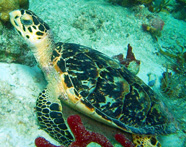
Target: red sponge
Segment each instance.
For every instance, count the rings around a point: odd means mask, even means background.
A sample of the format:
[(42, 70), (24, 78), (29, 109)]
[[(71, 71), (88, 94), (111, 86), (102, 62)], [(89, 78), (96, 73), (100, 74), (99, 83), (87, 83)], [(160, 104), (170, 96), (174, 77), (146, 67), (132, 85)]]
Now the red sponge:
[(65, 147), (63, 146), (56, 146), (52, 144), (44, 138), (42, 137), (38, 137), (35, 139), (35, 143), (36, 147)]
[(81, 120), (80, 116), (76, 115), (71, 115), (73, 116), (68, 117), (67, 121), (71, 130), (75, 137), (75, 143), (74, 141), (71, 145), (71, 147), (86, 147), (89, 143), (94, 142), (98, 143), (99, 144), (103, 147), (113, 147), (111, 143), (110, 143), (106, 137), (100, 134), (92, 132), (86, 130)]
[(135, 147), (133, 143), (127, 138), (122, 134), (117, 134), (116, 133), (115, 138), (123, 147)]

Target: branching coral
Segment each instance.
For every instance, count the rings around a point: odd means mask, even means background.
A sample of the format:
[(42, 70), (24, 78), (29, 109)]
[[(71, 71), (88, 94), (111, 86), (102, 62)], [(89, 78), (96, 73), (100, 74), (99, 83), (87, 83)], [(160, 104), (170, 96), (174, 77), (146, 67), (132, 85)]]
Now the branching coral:
[(3, 22), (8, 22), (9, 20), (9, 12), (13, 11), (13, 10), (22, 8), (27, 9), (28, 9), (29, 5), (29, 0), (0, 0), (0, 20)]
[[(76, 115), (72, 115), (68, 117), (67, 121), (70, 128), (75, 137), (75, 141), (71, 143), (72, 144), (68, 147), (85, 147), (92, 142), (94, 142), (102, 146), (103, 147), (113, 147), (113, 145), (109, 142), (105, 136), (94, 132), (89, 132), (91, 131), (86, 130), (81, 120), (80, 116)], [(35, 145), (38, 147), (65, 147), (63, 146), (56, 146), (52, 144), (44, 138), (42, 137), (37, 137), (35, 141)], [(134, 146), (124, 135), (120, 134), (116, 134), (115, 137), (115, 139), (125, 147), (134, 147)]]
[(95, 142), (101, 145), (102, 146), (113, 147), (111, 143), (107, 140), (107, 138), (100, 134), (86, 130), (79, 116), (77, 115), (73, 115), (69, 117), (68, 117), (67, 121), (70, 128), (75, 137), (75, 142), (74, 142), (69, 146), (74, 147), (74, 146), (79, 147), (85, 147), (92, 142)]
[[(71, 130), (74, 135), (75, 139), (75, 141), (71, 143), (70, 147), (85, 147), (92, 142), (94, 142), (104, 147), (113, 147), (111, 143), (109, 142), (105, 136), (94, 132), (89, 132), (91, 131), (86, 130), (81, 120), (80, 116), (76, 115), (71, 115), (73, 116), (69, 116), (67, 120), (69, 126)], [(44, 144), (48, 144), (48, 146), (44, 146), (47, 147), (57, 147), (53, 145), (49, 143), (49, 142), (42, 138), (37, 138), (35, 142), (36, 146), (38, 147), (45, 147), (42, 145)]]

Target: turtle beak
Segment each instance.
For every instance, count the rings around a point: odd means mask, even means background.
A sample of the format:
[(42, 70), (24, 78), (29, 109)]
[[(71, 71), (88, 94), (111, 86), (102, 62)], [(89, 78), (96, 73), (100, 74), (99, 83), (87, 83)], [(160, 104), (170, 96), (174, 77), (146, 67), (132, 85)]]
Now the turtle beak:
[(10, 21), (14, 27), (18, 26), (17, 20), (15, 19), (19, 18), (21, 13), (20, 14), (20, 10), (15, 10), (9, 13), (10, 19)]
[(15, 17), (14, 18), (14, 14), (13, 11), (9, 13), (10, 19), (11, 24), (14, 26), (14, 21), (13, 21)]

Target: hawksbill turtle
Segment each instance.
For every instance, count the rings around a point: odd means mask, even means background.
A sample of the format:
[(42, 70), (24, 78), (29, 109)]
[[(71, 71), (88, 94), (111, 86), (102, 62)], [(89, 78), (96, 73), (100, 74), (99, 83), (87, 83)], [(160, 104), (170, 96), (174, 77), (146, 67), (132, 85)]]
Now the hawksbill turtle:
[[(78, 111), (96, 120), (104, 123), (108, 125), (113, 126), (125, 131), (133, 134), (150, 135), (168, 134), (174, 132), (175, 128), (170, 116), (165, 111), (163, 104), (157, 99), (157, 95), (139, 78), (133, 74), (123, 66), (108, 56), (98, 51), (82, 45), (71, 43), (54, 42), (50, 28), (46, 23), (30, 10), (15, 10), (10, 13), (10, 20), (12, 24), (18, 32), (28, 43), (48, 83), (46, 88), (40, 93), (36, 103), (37, 116), (40, 126), (54, 138), (67, 147), (74, 139), (64, 118), (62, 112), (62, 105), (65, 104)], [(154, 143), (154, 146), (161, 146), (159, 145)]]

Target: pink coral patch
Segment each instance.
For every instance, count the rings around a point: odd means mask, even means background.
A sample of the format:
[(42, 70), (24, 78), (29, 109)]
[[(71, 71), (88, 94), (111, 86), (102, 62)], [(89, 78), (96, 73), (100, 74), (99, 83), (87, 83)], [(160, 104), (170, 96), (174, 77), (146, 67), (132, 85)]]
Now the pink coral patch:
[(76, 139), (75, 142), (74, 142), (69, 146), (72, 147), (86, 147), (89, 143), (94, 142), (98, 143), (99, 144), (104, 147), (113, 147), (111, 143), (110, 143), (106, 137), (100, 134), (92, 132), (86, 130), (81, 120), (80, 116), (76, 115), (71, 115), (73, 116), (68, 117), (67, 121), (71, 130), (73, 133)]
[(121, 134), (117, 134), (116, 133), (115, 138), (123, 147), (135, 147), (133, 143), (127, 138), (123, 135)]
[(35, 139), (35, 143), (36, 147), (65, 147), (63, 146), (56, 146), (52, 144), (44, 138), (42, 137), (38, 137)]
[[(67, 121), (69, 126), (71, 130), (74, 135), (75, 139), (75, 141), (71, 143), (72, 144), (68, 147), (85, 147), (92, 142), (94, 142), (102, 146), (103, 147), (113, 147), (113, 146), (105, 136), (101, 134), (93, 132), (86, 130), (81, 120), (80, 116), (76, 115), (72, 115), (68, 117)], [(121, 134), (117, 134), (116, 133), (115, 138), (123, 147), (134, 147), (133, 143), (123, 135)], [(36, 147), (65, 147), (63, 146), (56, 146), (52, 144), (44, 138), (43, 137), (39, 137), (35, 139), (35, 143)]]

